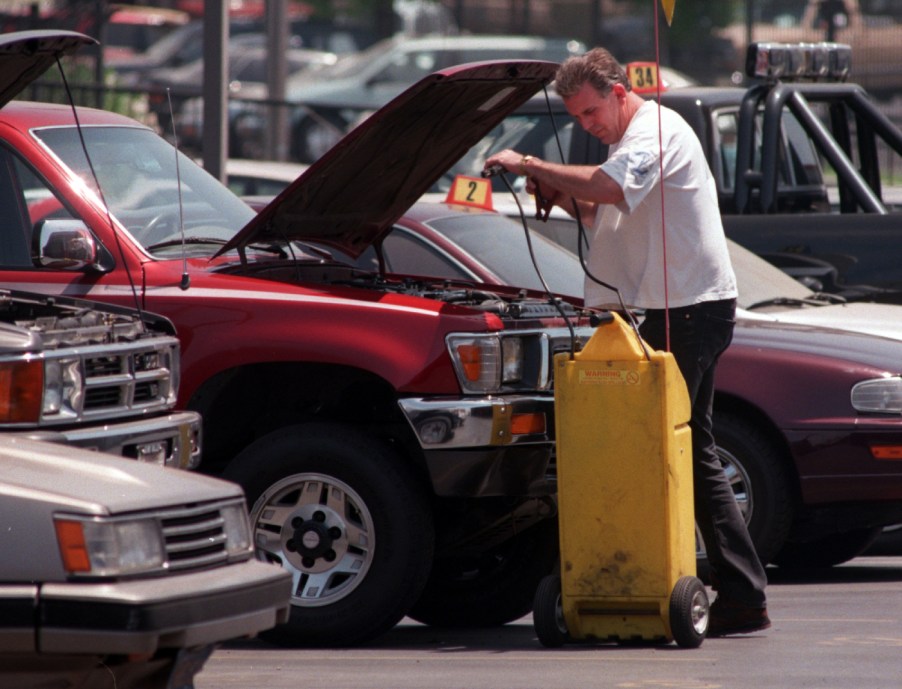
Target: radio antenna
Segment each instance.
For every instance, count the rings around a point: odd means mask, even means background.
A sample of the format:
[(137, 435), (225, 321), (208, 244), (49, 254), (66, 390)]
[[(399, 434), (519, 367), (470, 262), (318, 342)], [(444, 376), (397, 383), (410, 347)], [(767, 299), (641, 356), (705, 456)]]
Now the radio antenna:
[(64, 86), (69, 106), (72, 112), (82, 151), (97, 193), (113, 235), (119, 255), (122, 260), (133, 300), (141, 321), (142, 327), (146, 326), (143, 309), (138, 291), (116, 227), (93, 163), (84, 135), (75, 101), (63, 65), (58, 57), (55, 61)]
[(177, 188), (179, 211), (179, 226), (181, 237), (183, 270), (179, 287), (184, 291), (188, 289), (190, 285), (190, 277), (187, 268), (187, 259), (185, 241), (185, 234), (183, 208), (183, 200), (179, 161), (179, 145), (173, 108), (172, 105), (170, 89), (167, 87), (166, 91), (175, 153), (175, 164), (177, 183)]

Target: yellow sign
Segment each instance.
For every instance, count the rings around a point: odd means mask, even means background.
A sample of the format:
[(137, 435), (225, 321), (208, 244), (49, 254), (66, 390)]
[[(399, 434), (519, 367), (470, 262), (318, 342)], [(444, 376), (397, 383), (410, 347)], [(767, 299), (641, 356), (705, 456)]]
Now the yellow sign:
[(477, 207), (493, 211), (491, 185), (489, 179), (457, 175), (447, 196), (445, 202), (447, 203)]
[(661, 3), (664, 10), (668, 26), (671, 26), (675, 7), (675, 0), (661, 0)]
[(641, 94), (646, 93), (657, 92), (658, 88), (658, 71), (656, 63), (652, 62), (631, 62), (627, 64), (627, 73), (634, 92)]

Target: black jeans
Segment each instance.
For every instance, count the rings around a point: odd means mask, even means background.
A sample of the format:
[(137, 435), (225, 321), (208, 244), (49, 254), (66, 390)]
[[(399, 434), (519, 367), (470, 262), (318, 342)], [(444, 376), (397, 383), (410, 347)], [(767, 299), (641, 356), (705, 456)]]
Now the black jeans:
[[(719, 357), (731, 342), (735, 319), (735, 299), (700, 303), (691, 306), (670, 309), (669, 329), (670, 349), (686, 382), (691, 404), (690, 426), (692, 435), (695, 503), (695, 517), (703, 538), (711, 570), (712, 586), (726, 599), (757, 607), (765, 606), (766, 575), (749, 536), (746, 525), (716, 452), (712, 426), (715, 369)], [(639, 332), (647, 343), (657, 350), (666, 350), (665, 310), (647, 310)]]

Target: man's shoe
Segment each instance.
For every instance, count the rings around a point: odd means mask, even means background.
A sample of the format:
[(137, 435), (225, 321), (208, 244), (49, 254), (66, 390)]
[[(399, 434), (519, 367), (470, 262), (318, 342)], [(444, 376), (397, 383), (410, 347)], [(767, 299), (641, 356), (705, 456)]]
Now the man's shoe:
[(754, 607), (731, 601), (718, 597), (710, 607), (707, 637), (719, 637), (737, 634), (745, 634), (770, 628), (771, 623), (765, 607)]

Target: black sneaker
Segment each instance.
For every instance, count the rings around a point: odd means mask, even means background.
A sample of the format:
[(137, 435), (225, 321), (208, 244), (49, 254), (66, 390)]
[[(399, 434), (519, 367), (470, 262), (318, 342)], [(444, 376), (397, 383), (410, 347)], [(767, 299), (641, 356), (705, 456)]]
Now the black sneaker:
[(746, 634), (766, 629), (772, 626), (765, 607), (755, 607), (731, 601), (718, 597), (710, 607), (707, 637), (719, 637), (737, 634)]

